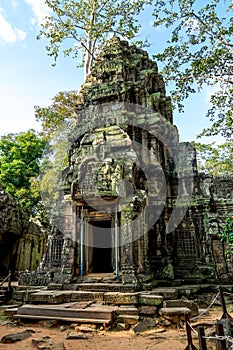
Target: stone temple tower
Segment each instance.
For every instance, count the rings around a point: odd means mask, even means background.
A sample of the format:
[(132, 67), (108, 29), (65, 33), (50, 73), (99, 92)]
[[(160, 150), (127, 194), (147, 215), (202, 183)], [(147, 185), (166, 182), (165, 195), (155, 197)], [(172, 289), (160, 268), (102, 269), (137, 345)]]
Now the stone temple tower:
[(65, 205), (63, 229), (55, 229), (49, 237), (46, 255), (37, 273), (38, 284), (59, 283), (67, 284), (74, 283), (108, 282), (106, 288), (117, 284), (123, 288), (127, 286), (145, 289), (156, 283), (175, 284), (182, 280), (191, 282), (213, 277), (213, 264), (206, 267), (209, 245), (206, 238), (203, 215), (204, 205), (196, 165), (195, 150), (190, 143), (180, 143), (177, 130), (173, 123), (171, 100), (166, 94), (163, 78), (158, 72), (157, 64), (149, 58), (146, 52), (114, 36), (107, 43), (95, 61), (92, 71), (81, 88), (76, 108), (77, 112), (76, 126), (70, 134), (71, 145), (68, 151), (68, 166), (64, 169), (61, 187), (64, 197)]

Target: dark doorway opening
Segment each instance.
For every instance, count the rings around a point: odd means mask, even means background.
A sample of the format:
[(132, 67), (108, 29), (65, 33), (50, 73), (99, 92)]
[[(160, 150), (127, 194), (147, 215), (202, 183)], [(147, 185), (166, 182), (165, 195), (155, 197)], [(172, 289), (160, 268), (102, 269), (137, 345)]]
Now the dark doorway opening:
[(113, 272), (112, 261), (112, 242), (111, 223), (110, 219), (105, 221), (96, 221), (92, 223), (93, 227), (93, 246), (92, 269), (92, 273), (106, 273)]

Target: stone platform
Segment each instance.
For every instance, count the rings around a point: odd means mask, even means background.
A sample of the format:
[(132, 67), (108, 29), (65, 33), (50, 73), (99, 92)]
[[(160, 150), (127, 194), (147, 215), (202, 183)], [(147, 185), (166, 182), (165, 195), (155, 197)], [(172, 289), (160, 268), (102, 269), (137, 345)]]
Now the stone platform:
[[(114, 283), (109, 284), (100, 282), (102, 283), (82, 283), (82, 287), (87, 286), (87, 290), (79, 290), (79, 284), (67, 285), (65, 290), (59, 285), (57, 290), (53, 290), (45, 287), (39, 288), (40, 287), (33, 288), (25, 286), (14, 286), (14, 291), (13, 296), (23, 298), (20, 301), (26, 304), (14, 309), (5, 309), (5, 315), (16, 319), (41, 320), (54, 320), (68, 322), (100, 324), (110, 326), (116, 323), (120, 325), (124, 324), (126, 328), (143, 321), (145, 319), (158, 320), (155, 322), (160, 322), (161, 317), (168, 323), (176, 323), (184, 319), (184, 313), (193, 316), (198, 315), (198, 305), (192, 301), (202, 294), (206, 294), (211, 299), (214, 294), (218, 291), (218, 285), (186, 285), (174, 287), (161, 287), (146, 291), (112, 291), (110, 286), (114, 287)], [(232, 292), (232, 285), (224, 286), (227, 291)], [(107, 290), (102, 292), (103, 286)], [(122, 284), (116, 284), (120, 287)]]
[(106, 306), (101, 304), (83, 303), (66, 303), (61, 305), (39, 305), (26, 304), (18, 308), (16, 313), (13, 316), (14, 319), (23, 319), (44, 320), (48, 320), (55, 319), (59, 321), (65, 321), (81, 323), (85, 323), (102, 324), (106, 325), (112, 323), (116, 317), (116, 307)]

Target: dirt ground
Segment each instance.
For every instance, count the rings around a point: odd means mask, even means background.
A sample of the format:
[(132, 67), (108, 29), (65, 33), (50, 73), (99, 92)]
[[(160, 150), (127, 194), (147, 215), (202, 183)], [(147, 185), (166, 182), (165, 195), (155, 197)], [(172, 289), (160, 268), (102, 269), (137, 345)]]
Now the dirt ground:
[[(179, 329), (171, 329), (167, 328), (163, 331), (156, 328), (149, 330), (139, 334), (135, 334), (132, 330), (119, 332), (113, 331), (103, 331), (88, 333), (84, 333), (87, 335), (87, 339), (66, 339), (67, 334), (71, 333), (77, 333), (77, 330), (67, 325), (57, 325), (51, 328), (47, 328), (35, 323), (27, 323), (16, 325), (11, 324), (7, 325), (0, 325), (0, 339), (7, 334), (21, 332), (24, 330), (32, 330), (32, 337), (13, 343), (0, 343), (0, 350), (25, 350), (36, 349), (36, 346), (32, 343), (32, 339), (37, 338), (43, 338), (54, 343), (54, 344), (63, 343), (65, 350), (100, 350), (98, 349), (110, 350), (184, 350), (188, 344), (186, 336), (186, 332), (183, 327), (179, 327)], [(206, 328), (206, 334), (211, 333), (211, 330), (214, 331), (214, 322), (221, 317), (221, 309), (216, 307), (211, 309), (205, 316), (198, 319), (199, 324), (204, 321), (209, 324)], [(216, 350), (215, 341), (208, 341), (208, 350)], [(194, 345), (199, 349), (198, 340), (194, 332), (192, 332)]]

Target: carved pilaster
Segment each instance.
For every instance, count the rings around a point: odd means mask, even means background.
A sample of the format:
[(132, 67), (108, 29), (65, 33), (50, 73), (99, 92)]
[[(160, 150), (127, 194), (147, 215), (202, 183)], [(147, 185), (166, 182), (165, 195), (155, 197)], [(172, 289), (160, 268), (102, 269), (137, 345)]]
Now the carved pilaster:
[(121, 227), (121, 231), (122, 253), (122, 260), (121, 267), (122, 277), (122, 281), (125, 285), (127, 283), (133, 284), (137, 284), (137, 280), (133, 266), (133, 247), (132, 243), (133, 239), (132, 227), (132, 223), (130, 219), (131, 214), (127, 211), (123, 211), (121, 214), (121, 221), (123, 225)]

